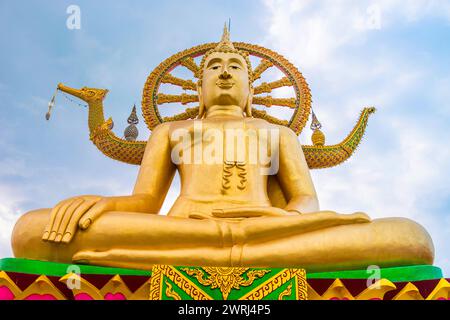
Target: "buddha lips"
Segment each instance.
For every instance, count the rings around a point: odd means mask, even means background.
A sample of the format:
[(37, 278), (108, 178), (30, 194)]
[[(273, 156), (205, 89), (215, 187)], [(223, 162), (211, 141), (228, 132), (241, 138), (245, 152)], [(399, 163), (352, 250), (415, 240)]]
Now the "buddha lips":
[(234, 86), (234, 82), (228, 81), (217, 81), (216, 84), (219, 88), (224, 89), (228, 89), (233, 87)]

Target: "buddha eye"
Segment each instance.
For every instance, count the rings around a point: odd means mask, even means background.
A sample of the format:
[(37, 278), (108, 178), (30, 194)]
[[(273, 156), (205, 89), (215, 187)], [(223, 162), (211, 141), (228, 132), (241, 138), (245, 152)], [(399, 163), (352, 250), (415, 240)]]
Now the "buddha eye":
[(214, 66), (212, 67), (211, 68), (211, 69), (216, 70), (217, 70), (221, 67), (219, 66)]
[(235, 70), (241, 69), (240, 68), (240, 67), (236, 65), (231, 66), (231, 68)]

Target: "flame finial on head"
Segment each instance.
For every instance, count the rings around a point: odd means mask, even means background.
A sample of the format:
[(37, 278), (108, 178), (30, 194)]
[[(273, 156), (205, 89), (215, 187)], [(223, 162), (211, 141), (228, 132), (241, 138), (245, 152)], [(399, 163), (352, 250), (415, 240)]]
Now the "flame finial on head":
[(230, 34), (227, 26), (225, 22), (223, 33), (221, 40), (217, 46), (216, 45), (215, 51), (222, 51), (220, 52), (227, 51), (236, 51), (236, 50), (233, 44), (230, 39)]

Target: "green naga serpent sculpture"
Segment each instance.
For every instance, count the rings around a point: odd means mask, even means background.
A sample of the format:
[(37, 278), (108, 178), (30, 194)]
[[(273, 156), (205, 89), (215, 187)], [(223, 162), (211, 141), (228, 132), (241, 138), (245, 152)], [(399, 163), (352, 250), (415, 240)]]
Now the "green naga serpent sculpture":
[[(262, 118), (272, 123), (288, 126), (299, 135), (309, 118), (311, 107), (311, 97), (309, 88), (302, 74), (288, 61), (280, 55), (266, 48), (251, 44), (235, 42), (234, 47), (260, 59), (260, 63), (252, 72), (252, 82), (257, 81), (268, 68), (275, 67), (282, 71), (285, 77), (269, 83), (263, 82), (254, 88), (255, 96), (252, 104), (264, 106), (268, 108), (274, 105), (294, 109), (294, 113), (290, 121), (282, 120), (269, 115), (263, 110), (253, 108), (252, 113), (254, 117)], [(160, 84), (170, 84), (186, 90), (196, 91), (196, 84), (192, 81), (178, 78), (170, 72), (180, 66), (189, 69), (197, 79), (202, 68), (195, 63), (194, 58), (198, 57), (215, 47), (218, 43), (208, 43), (188, 49), (178, 53), (167, 59), (154, 69), (148, 78), (143, 91), (142, 109), (144, 118), (150, 131), (161, 122), (194, 119), (198, 116), (198, 107), (186, 109), (183, 113), (168, 117), (161, 117), (158, 106), (168, 103), (179, 103), (183, 105), (198, 101), (198, 97), (194, 94), (171, 95), (159, 93)], [(116, 136), (112, 130), (112, 119), (105, 120), (103, 102), (108, 90), (104, 89), (89, 88), (75, 89), (59, 83), (58, 90), (76, 97), (86, 102), (89, 107), (89, 113), (88, 122), (91, 140), (103, 154), (113, 159), (130, 164), (140, 165), (146, 145), (146, 141), (127, 141)], [(334, 145), (324, 145), (324, 137), (320, 130), (316, 130), (313, 135), (313, 145), (306, 145), (302, 146), (309, 169), (329, 168), (336, 166), (348, 159), (354, 152), (361, 141), (368, 123), (369, 115), (375, 112), (375, 108), (371, 107), (363, 109), (357, 122), (353, 129), (343, 141)], [(297, 97), (293, 98), (273, 98), (269, 96), (258, 96), (258, 94), (267, 94), (278, 88), (292, 86)]]

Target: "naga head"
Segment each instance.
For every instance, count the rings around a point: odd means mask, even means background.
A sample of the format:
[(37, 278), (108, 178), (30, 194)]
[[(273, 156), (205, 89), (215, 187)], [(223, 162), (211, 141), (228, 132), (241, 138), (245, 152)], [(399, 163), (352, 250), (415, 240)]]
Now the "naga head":
[(80, 89), (76, 89), (66, 86), (59, 82), (58, 86), (58, 90), (59, 90), (66, 93), (76, 97), (88, 103), (98, 101), (102, 101), (105, 97), (109, 90), (105, 89), (98, 89), (94, 88), (84, 87)]
[(225, 24), (222, 39), (216, 47), (205, 54), (202, 59), (197, 76), (199, 80), (197, 85), (200, 105), (199, 112), (199, 119), (203, 117), (210, 106), (222, 106), (226, 107), (231, 105), (238, 106), (249, 116), (251, 116), (251, 106), (253, 94), (252, 79), (253, 75), (248, 53), (236, 49), (230, 39), (230, 35)]

